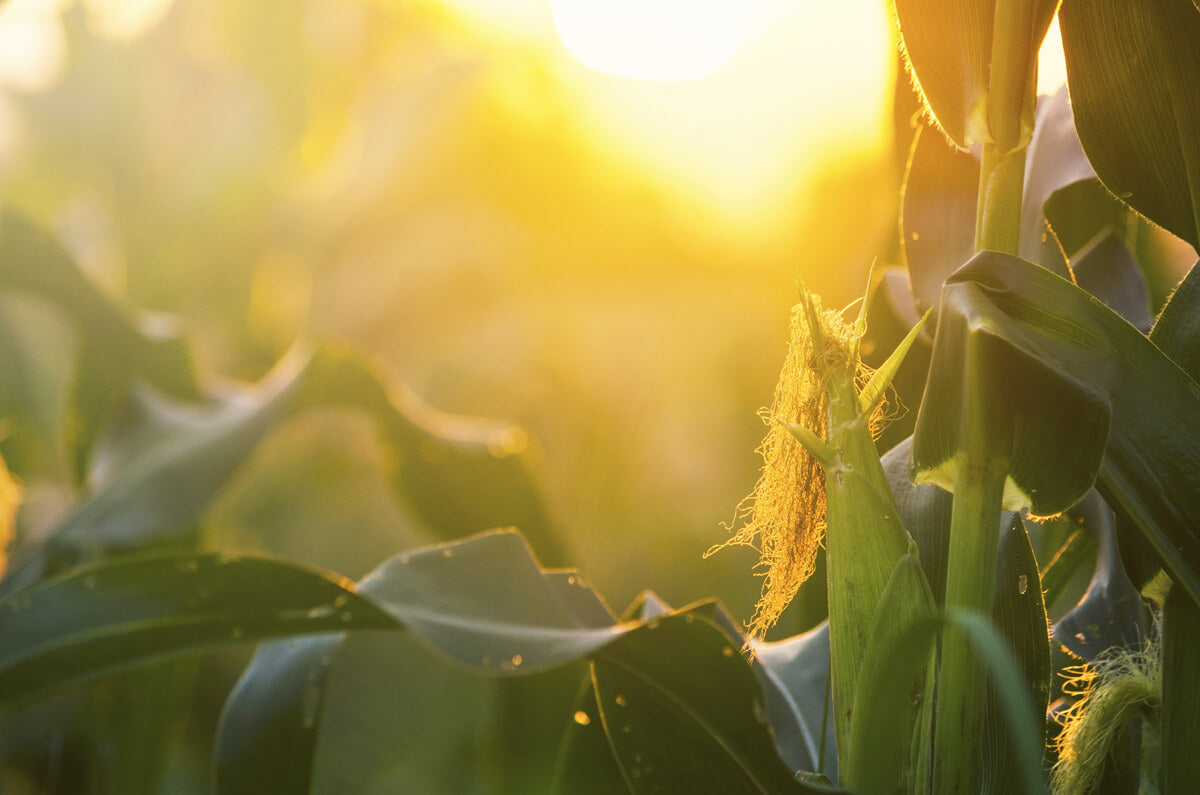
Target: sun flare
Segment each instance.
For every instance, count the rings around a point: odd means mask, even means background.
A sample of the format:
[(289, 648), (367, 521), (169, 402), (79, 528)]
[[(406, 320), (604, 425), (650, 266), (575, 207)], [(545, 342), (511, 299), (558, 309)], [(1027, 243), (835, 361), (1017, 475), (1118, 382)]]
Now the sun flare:
[(689, 81), (712, 75), (728, 64), (737, 54), (753, 21), (756, 3), (743, 0), (551, 0), (551, 11), (556, 32), (563, 46), (574, 59), (590, 69), (607, 75), (651, 81)]

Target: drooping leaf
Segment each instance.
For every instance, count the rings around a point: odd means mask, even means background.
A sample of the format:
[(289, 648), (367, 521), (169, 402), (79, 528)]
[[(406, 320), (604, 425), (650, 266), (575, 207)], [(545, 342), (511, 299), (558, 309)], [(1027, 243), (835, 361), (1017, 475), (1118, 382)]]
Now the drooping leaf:
[[(505, 676), (521, 675), (583, 658), (635, 625), (619, 624), (578, 572), (543, 570), (520, 535), (511, 531), (492, 531), (461, 541), (403, 553), (381, 565), (359, 583), (358, 593), (419, 638), (436, 653), (478, 673)], [(227, 782), (231, 792), (239, 792), (243, 782), (282, 780), (311, 782), (317, 738), (310, 721), (297, 720), (297, 716), (318, 716), (324, 697), (325, 668), (338, 662), (344, 635), (300, 645), (281, 642), (262, 646), (225, 707), (214, 764), (220, 782)], [(257, 740), (267, 737), (297, 752), (284, 758)]]
[(0, 601), (0, 706), (35, 698), (51, 689), (159, 657), (246, 640), (347, 629), (395, 627), (395, 620), (356, 594), (349, 583), (320, 572), (280, 562), (250, 557), (211, 555), (175, 555), (123, 560), (94, 566), (29, 588)]
[(1054, 624), (1052, 631), (1054, 640), (1082, 659), (1092, 661), (1100, 653), (1113, 648), (1130, 648), (1144, 641), (1147, 630), (1140, 596), (1126, 575), (1117, 541), (1114, 514), (1096, 491), (1092, 490), (1067, 514), (1092, 536), (1096, 550), (1095, 569), (1087, 590), (1077, 605)]
[(737, 652), (724, 632), (712, 623), (689, 612), (659, 619), (618, 638), (593, 658), (593, 679), (602, 720), (627, 786), (634, 794), (667, 791), (712, 792), (817, 792), (795, 781), (792, 773), (776, 755), (766, 721), (762, 693), (747, 661)]
[[(989, 77), (992, 67), (992, 42), (995, 1), (954, 2), (949, 0), (896, 0), (895, 7), (906, 56), (930, 111), (947, 137), (964, 150), (974, 143), (991, 141), (987, 106)], [(1034, 3), (1030, 29), (1024, 46), (1030, 59), (1035, 55), (1053, 17), (1058, 2)], [(1032, 68), (1031, 62), (1013, 65), (1022, 73)], [(1033, 106), (1024, 110), (1029, 117), (1025, 126), (1032, 128)]]
[(1070, 91), (1080, 141), (1099, 177), (1112, 192), (1152, 220), (1195, 246), (1200, 248), (1200, 80), (1200, 11), (1187, 0), (1064, 0), (1060, 18)]
[[(1200, 529), (1190, 500), (1200, 487), (1200, 386), (1136, 329), (1076, 286), (1018, 258), (984, 251), (948, 282), (942, 307), (943, 327), (959, 326), (941, 342), (946, 355), (934, 364), (914, 443), (914, 464), (928, 474), (950, 461), (954, 453), (956, 402), (964, 397), (958, 373), (968, 353), (962, 342), (970, 337), (982, 340), (990, 377), (1021, 380), (1022, 386), (1039, 395), (1040, 406), (1017, 394), (997, 408), (996, 421), (1012, 424), (1012, 478), (1035, 512), (1046, 514), (1066, 509), (1086, 492), (1096, 471), (1105, 500), (1139, 529), (1170, 575), (1200, 603)], [(970, 394), (988, 394), (986, 387)]]
[(201, 403), (174, 401), (146, 391), (138, 392), (122, 423), (113, 427), (95, 456), (92, 493), (32, 556), (18, 562), (11, 576), (0, 583), (0, 593), (10, 593), (56, 570), (110, 552), (134, 549), (152, 541), (177, 538), (192, 528), (206, 507), (267, 433), (299, 412), (314, 407), (346, 407), (364, 411), (371, 417), (395, 464), (391, 479), (398, 495), (413, 514), (446, 539), (518, 522), (550, 560), (560, 561), (562, 546), (550, 523), (521, 447), (524, 432), (506, 423), (478, 421), (436, 413), (361, 357), (337, 348), (323, 347), (310, 354), (299, 350), (284, 358), (270, 375), (254, 386), (230, 389)]

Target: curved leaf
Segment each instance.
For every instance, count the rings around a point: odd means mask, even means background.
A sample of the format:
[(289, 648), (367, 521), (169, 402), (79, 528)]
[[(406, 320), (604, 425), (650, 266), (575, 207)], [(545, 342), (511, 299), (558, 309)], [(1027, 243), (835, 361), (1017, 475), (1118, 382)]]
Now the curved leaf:
[(832, 723), (832, 708), (830, 683), (829, 628), (827, 619), (811, 631), (781, 641), (760, 643), (754, 649), (754, 667), (763, 687), (768, 718), (776, 745), (782, 758), (793, 769), (821, 772), (837, 783), (837, 750)]
[(126, 560), (98, 565), (29, 588), (0, 601), (0, 706), (36, 698), (51, 689), (159, 657), (247, 640), (339, 630), (395, 627), (395, 620), (354, 593), (352, 584), (313, 570), (262, 558), (218, 555), (176, 555)]
[(593, 657), (593, 679), (602, 721), (627, 785), (634, 794), (667, 791), (712, 792), (816, 792), (794, 780), (793, 775), (777, 756), (770, 738), (761, 692), (747, 661), (737, 652), (724, 632), (710, 622), (689, 612), (659, 619), (618, 638)]
[(1200, 249), (1200, 80), (1200, 11), (1187, 0), (1063, 0), (1060, 18), (1070, 91), (1080, 140), (1097, 174), (1111, 192), (1160, 225)]
[[(1075, 285), (1020, 259), (986, 251), (974, 258), (947, 283), (942, 320), (952, 311), (961, 323), (986, 332), (998, 351), (996, 377), (1013, 377), (1010, 366), (1039, 362), (1044, 384), (1061, 383), (1056, 399), (1043, 391), (1041, 407), (1030, 405), (1023, 411), (1008, 410), (1025, 424), (1023, 434), (1038, 426), (1047, 436), (1028, 435), (1026, 490), (1037, 490), (1034, 509), (1046, 514), (1067, 508), (1087, 490), (1087, 472), (1099, 469), (1099, 483), (1108, 503), (1139, 529), (1172, 577), (1200, 603), (1200, 518), (1193, 508), (1194, 495), (1200, 492), (1200, 387), (1146, 337)], [(918, 420), (918, 432), (923, 418), (950, 436), (927, 438), (924, 452), (919, 431), (914, 444), (914, 462), (934, 466), (946, 460), (954, 422), (934, 412), (951, 395), (961, 395), (953, 375), (963, 353), (946, 346), (949, 355), (931, 368), (929, 395)], [(1077, 410), (1066, 411), (1059, 400), (1090, 393), (1103, 396), (1079, 401)], [(1021, 473), (1022, 462), (1014, 461), (1014, 473)], [(949, 347), (955, 338), (949, 335), (943, 344)]]
[(434, 412), (359, 356), (334, 347), (322, 347), (311, 353), (296, 349), (256, 386), (232, 387), (202, 403), (174, 401), (145, 390), (137, 392), (123, 422), (111, 429), (95, 456), (92, 493), (34, 554), (18, 562), (10, 577), (0, 582), (0, 594), (10, 593), (62, 568), (109, 552), (135, 549), (152, 541), (179, 538), (195, 525), (203, 511), (268, 432), (306, 408), (341, 406), (367, 411), (393, 456), (393, 486), (408, 509), (444, 537), (451, 538), (519, 522), (549, 558), (560, 559), (562, 552), (522, 452), (523, 431), (506, 423), (472, 420)]

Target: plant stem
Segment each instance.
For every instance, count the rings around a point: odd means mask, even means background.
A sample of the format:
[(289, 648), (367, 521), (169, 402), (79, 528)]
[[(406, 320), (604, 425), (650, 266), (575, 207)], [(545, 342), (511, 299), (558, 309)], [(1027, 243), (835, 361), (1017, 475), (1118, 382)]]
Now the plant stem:
[(1036, 93), (1036, 51), (1034, 39), (1035, 0), (1000, 0), (995, 4), (990, 69), (987, 119), (991, 139), (984, 146), (978, 197), (975, 242), (976, 250), (992, 250), (1016, 255), (1018, 251), (1026, 147), (1032, 130), (1032, 111)]
[[(984, 357), (969, 349), (965, 364), (965, 392), (973, 398), (964, 408), (962, 442), (955, 475), (947, 571), (945, 607), (991, 615), (994, 595), (1002, 499), (1008, 468), (995, 428), (991, 427), (987, 402), (996, 398), (985, 386)], [(974, 792), (978, 783), (972, 779), (980, 767), (984, 722), (986, 668), (970, 648), (969, 639), (960, 628), (949, 626), (941, 644), (936, 711), (933, 792)]]

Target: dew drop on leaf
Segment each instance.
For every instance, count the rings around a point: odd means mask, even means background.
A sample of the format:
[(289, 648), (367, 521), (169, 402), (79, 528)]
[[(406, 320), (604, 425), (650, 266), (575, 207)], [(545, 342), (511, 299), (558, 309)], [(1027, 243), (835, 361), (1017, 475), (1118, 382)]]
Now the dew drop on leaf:
[(584, 710), (577, 710), (574, 714), (573, 718), (575, 723), (582, 726), (586, 726), (590, 724), (591, 720), (590, 716)]
[(627, 705), (627, 701), (623, 695), (617, 695), (615, 698), (615, 703), (619, 706), (623, 707)]
[(1027, 592), (1028, 588), (1028, 576), (1023, 574), (1018, 576), (1018, 592), (1023, 595)]

